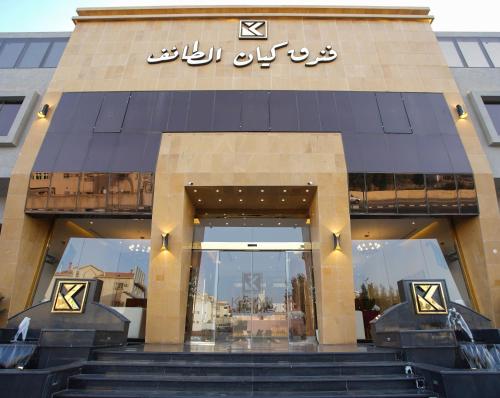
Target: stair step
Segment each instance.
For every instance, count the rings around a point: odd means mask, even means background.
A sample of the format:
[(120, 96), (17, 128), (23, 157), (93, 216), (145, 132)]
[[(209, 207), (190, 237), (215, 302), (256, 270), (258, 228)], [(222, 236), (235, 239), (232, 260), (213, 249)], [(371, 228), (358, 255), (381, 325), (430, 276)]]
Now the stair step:
[(371, 362), (281, 362), (274, 363), (258, 362), (205, 362), (171, 361), (166, 362), (158, 361), (135, 361), (89, 361), (83, 367), (83, 373), (94, 374), (128, 374), (133, 373), (203, 375), (211, 374), (216, 375), (229, 373), (233, 375), (262, 375), (271, 374), (276, 375), (280, 374), (287, 375), (342, 375), (365, 374), (403, 374), (406, 363), (399, 361)]
[(416, 377), (403, 375), (353, 375), (331, 376), (201, 376), (151, 375), (124, 374), (118, 375), (88, 374), (82, 374), (70, 377), (69, 386), (76, 389), (84, 388), (89, 389), (110, 390), (123, 389), (132, 391), (142, 390), (159, 391), (163, 390), (192, 392), (225, 391), (229, 393), (239, 391), (243, 392), (250, 391), (331, 391), (408, 389), (416, 388)]
[(367, 362), (393, 361), (400, 360), (400, 354), (395, 351), (341, 352), (290, 352), (268, 353), (242, 353), (212, 352), (208, 353), (204, 352), (146, 352), (138, 350), (128, 349), (123, 349), (119, 350), (98, 350), (94, 352), (96, 360), (118, 360), (122, 361), (133, 360), (146, 360), (167, 362), (180, 360), (202, 362), (220, 361), (243, 362), (276, 362), (280, 361), (289, 362)]
[(238, 398), (242, 397), (265, 398), (341, 398), (345, 397), (368, 398), (425, 398), (436, 397), (435, 393), (424, 390), (415, 391), (415, 389), (393, 390), (384, 391), (366, 391), (360, 390), (354, 391), (323, 391), (315, 393), (313, 392), (288, 392), (284, 393), (276, 392), (268, 393), (264, 392), (254, 393), (251, 392), (247, 393), (243, 392), (238, 394), (214, 393), (207, 394), (203, 393), (191, 393), (184, 391), (146, 391), (148, 390), (128, 391), (117, 390), (109, 391), (81, 390), (65, 390), (55, 394), (52, 398), (153, 398), (204, 398), (208, 397), (213, 398)]

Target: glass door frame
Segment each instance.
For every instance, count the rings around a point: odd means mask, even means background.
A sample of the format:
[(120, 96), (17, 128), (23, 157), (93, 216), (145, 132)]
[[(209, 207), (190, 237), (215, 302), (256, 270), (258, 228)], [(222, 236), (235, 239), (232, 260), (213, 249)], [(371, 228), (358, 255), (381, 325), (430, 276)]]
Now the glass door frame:
[[(317, 327), (316, 304), (314, 277), (314, 269), (312, 259), (311, 242), (203, 242), (193, 243), (193, 251), (200, 252), (216, 252), (215, 269), (215, 284), (214, 291), (216, 304), (219, 292), (219, 278), (220, 252), (283, 252), (285, 255), (285, 290), (286, 294), (285, 305), (285, 312), (287, 320), (288, 335), (286, 339), (288, 344), (299, 344), (304, 341), (293, 341), (290, 336), (291, 318), (291, 307), (289, 302), (291, 294), (290, 283), (290, 254), (300, 252), (310, 252), (310, 292), (312, 303), (312, 316), (311, 320), (313, 329), (316, 331)], [(198, 341), (186, 340), (191, 344), (207, 344), (211, 345), (217, 343), (217, 327), (216, 323), (217, 315), (217, 304), (215, 308), (212, 324), (213, 323), (212, 341)], [(256, 338), (252, 335), (253, 328), (253, 324), (250, 329), (249, 343), (253, 343)], [(254, 317), (253, 292), (250, 317), (252, 321)], [(253, 254), (251, 257), (251, 273), (253, 274)], [(194, 303), (192, 308), (188, 308), (188, 311), (194, 311)], [(316, 340), (316, 332), (313, 340)], [(307, 336), (305, 342), (309, 342)]]

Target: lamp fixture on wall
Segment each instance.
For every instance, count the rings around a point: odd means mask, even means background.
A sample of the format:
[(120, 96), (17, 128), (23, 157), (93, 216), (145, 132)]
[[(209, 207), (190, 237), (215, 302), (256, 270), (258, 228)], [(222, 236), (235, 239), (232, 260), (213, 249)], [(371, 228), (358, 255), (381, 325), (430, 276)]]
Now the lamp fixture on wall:
[(49, 110), (49, 106), (48, 104), (44, 104), (40, 110), (39, 110), (37, 114), (38, 118), (46, 118), (47, 115)]
[(463, 106), (459, 104), (456, 105), (456, 110), (458, 115), (460, 119), (466, 119), (468, 117), (468, 113), (464, 110)]
[(336, 233), (332, 233), (332, 238), (333, 250), (336, 250), (340, 248), (340, 234)]
[(161, 250), (167, 250), (168, 246), (169, 233), (162, 233), (161, 238), (162, 236), (162, 243)]

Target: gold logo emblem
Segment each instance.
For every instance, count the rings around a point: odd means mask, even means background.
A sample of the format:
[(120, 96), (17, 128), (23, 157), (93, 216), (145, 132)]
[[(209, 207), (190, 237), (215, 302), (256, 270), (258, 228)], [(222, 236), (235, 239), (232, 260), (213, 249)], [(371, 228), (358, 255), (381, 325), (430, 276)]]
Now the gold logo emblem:
[(52, 312), (55, 313), (83, 313), (85, 306), (87, 297), (88, 281), (83, 282), (71, 281), (58, 281), (56, 292), (56, 296), (53, 303)]
[(413, 297), (417, 314), (446, 314), (448, 313), (446, 301), (444, 296), (443, 289), (441, 282), (412, 282)]

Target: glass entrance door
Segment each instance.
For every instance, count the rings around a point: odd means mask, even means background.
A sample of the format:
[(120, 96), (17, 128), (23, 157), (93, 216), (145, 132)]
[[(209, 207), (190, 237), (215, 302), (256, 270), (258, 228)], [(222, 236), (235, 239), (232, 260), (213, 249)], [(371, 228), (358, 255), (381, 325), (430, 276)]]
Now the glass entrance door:
[(268, 343), (292, 342), (314, 340), (315, 328), (311, 251), (237, 251), (215, 250), (194, 250), (193, 254), (187, 322), (187, 337), (190, 342), (211, 343), (236, 343), (249, 344), (253, 342)]

